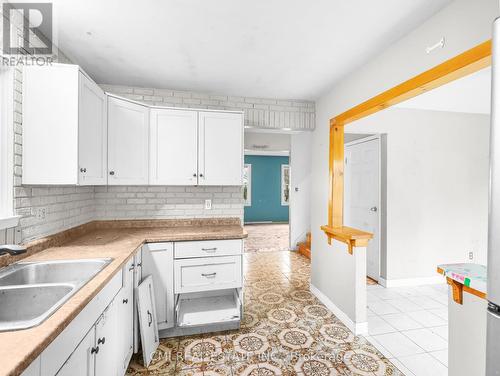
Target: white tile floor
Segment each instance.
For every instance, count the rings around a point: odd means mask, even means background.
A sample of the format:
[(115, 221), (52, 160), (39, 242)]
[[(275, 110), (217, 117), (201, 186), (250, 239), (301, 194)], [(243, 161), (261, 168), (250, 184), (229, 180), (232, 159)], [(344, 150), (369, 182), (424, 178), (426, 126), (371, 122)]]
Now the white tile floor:
[(369, 334), (367, 339), (398, 367), (406, 376), (444, 376), (448, 374), (448, 286), (444, 284), (412, 287), (385, 288), (379, 285), (367, 285), (368, 317)]

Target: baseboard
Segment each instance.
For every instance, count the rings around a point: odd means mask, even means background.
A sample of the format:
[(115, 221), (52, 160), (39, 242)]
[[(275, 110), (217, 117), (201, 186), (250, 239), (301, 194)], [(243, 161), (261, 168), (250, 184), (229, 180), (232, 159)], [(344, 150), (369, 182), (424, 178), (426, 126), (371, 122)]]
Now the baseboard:
[(445, 283), (442, 276), (436, 276), (432, 277), (417, 278), (399, 279), (390, 279), (388, 280), (381, 277), (378, 279), (379, 284), (385, 287), (401, 287), (414, 286), (425, 285)]
[(368, 334), (368, 322), (356, 323), (353, 321), (325, 295), (311, 283), (310, 287), (310, 291), (329, 309), (333, 312), (336, 317), (340, 320), (356, 335), (361, 335)]

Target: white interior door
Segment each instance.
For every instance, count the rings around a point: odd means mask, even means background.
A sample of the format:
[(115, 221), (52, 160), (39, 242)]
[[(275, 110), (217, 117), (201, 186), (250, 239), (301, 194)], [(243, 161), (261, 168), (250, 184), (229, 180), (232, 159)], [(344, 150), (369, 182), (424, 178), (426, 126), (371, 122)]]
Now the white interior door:
[(149, 108), (135, 103), (120, 99), (108, 97), (108, 185), (143, 185), (148, 184), (149, 144)]
[(107, 182), (107, 135), (106, 96), (101, 88), (81, 73), (79, 73), (79, 130), (79, 184), (84, 185), (105, 185)]
[(198, 166), (199, 170), (198, 185), (242, 185), (243, 163), (243, 115), (238, 113), (199, 112), (199, 162)]
[(147, 276), (137, 288), (139, 321), (143, 356), (145, 366), (147, 367), (153, 358), (155, 352), (159, 345), (159, 337), (157, 323), (153, 285), (153, 281), (152, 276)]
[(378, 281), (380, 276), (380, 162), (380, 138), (369, 138), (350, 143), (345, 145), (344, 204), (344, 225), (366, 231), (374, 234), (374, 238), (369, 243), (367, 249), (367, 275), (372, 278)]
[(151, 109), (150, 130), (150, 184), (175, 185), (197, 185), (198, 141), (198, 115), (197, 111), (173, 110), (167, 109)]

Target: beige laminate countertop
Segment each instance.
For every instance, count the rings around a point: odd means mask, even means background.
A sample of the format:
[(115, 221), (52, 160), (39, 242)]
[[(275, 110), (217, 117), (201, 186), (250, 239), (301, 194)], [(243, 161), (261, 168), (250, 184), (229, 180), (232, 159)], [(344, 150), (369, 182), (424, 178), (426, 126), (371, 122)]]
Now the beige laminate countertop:
[(70, 239), (62, 245), (45, 249), (22, 260), (25, 261), (100, 258), (108, 257), (113, 258), (112, 262), (92, 279), (45, 321), (40, 325), (29, 329), (6, 332), (0, 332), (0, 375), (20, 375), (68, 325), (92, 299), (111, 279), (135, 253), (142, 244), (149, 242), (200, 240), (235, 239), (245, 238), (247, 234), (240, 225), (231, 225), (216, 225), (128, 228), (116, 228), (94, 229), (75, 239)]

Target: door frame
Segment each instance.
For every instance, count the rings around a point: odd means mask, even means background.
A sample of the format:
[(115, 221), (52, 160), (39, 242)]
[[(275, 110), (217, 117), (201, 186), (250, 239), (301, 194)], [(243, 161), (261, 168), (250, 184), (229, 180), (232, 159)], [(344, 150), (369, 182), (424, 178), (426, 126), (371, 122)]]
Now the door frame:
[[(387, 160), (383, 157), (385, 154), (385, 141), (386, 135), (379, 134), (375, 134), (348, 142), (344, 144), (344, 150), (348, 147), (372, 141), (377, 141), (379, 149), (378, 158), (378, 183), (379, 191), (377, 203), (378, 227), (378, 240), (377, 238), (378, 246), (378, 276), (377, 283), (382, 279), (382, 263), (386, 261), (386, 251), (385, 234), (387, 229), (386, 224), (386, 201), (384, 198), (386, 195), (386, 183), (385, 185), (386, 167), (385, 162)], [(346, 185), (347, 179), (344, 179), (344, 189), (343, 206), (346, 207), (345, 203), (346, 199), (350, 197), (350, 194), (344, 194), (348, 192)], [(348, 171), (345, 165), (345, 157), (344, 160), (344, 171)], [(375, 238), (370, 241), (373, 242)]]

